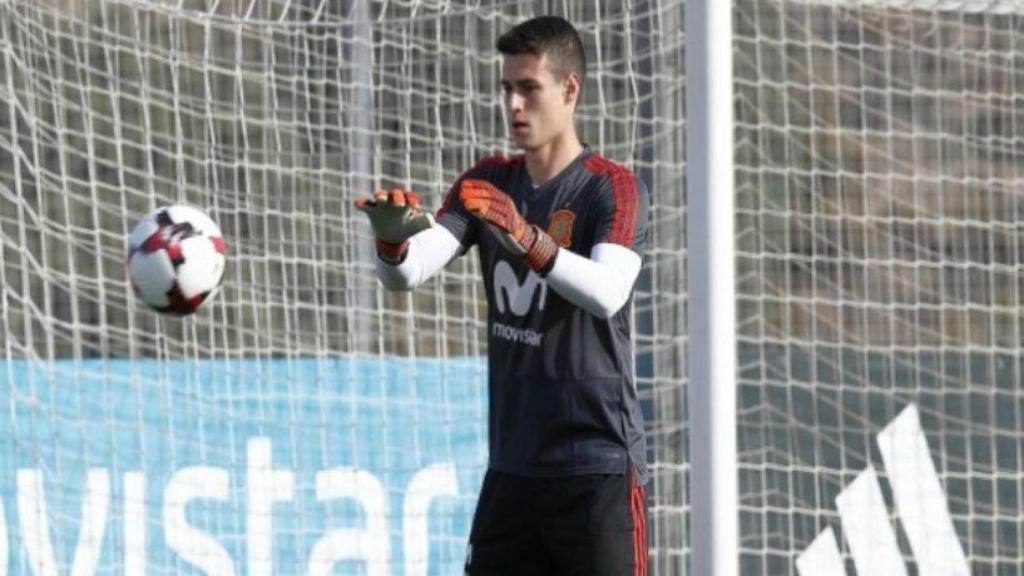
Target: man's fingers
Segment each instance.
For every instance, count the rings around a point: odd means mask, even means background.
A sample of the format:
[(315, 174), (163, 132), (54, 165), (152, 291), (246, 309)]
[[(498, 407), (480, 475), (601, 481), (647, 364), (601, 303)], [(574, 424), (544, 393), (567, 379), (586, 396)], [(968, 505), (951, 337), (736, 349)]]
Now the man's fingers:
[[(372, 196), (355, 199), (353, 203), (357, 209), (367, 214), (375, 236), (381, 242), (398, 246), (414, 234), (435, 225), (431, 215), (420, 212), (415, 208), (419, 205), (419, 198), (410, 191), (395, 188), (390, 190), (376, 190)], [(378, 252), (383, 253), (378, 245)]]
[(464, 207), (471, 212), (480, 213), (493, 212), (497, 214), (504, 215), (508, 215), (507, 205), (499, 200), (486, 196), (477, 196), (470, 194), (462, 198)]
[(378, 190), (370, 197), (366, 197), (355, 199), (353, 203), (357, 209), (365, 211), (375, 208), (388, 206), (389, 205), (397, 207), (409, 207), (415, 209), (420, 207), (421, 202), (417, 194), (413, 192), (401, 190), (397, 188), (389, 191)]
[(469, 211), (479, 216), (485, 211), (489, 201), (471, 196), (463, 198), (464, 207)]
[(481, 193), (491, 193), (498, 192), (498, 189), (493, 186), (489, 181), (477, 179), (468, 179), (463, 181), (462, 188), (465, 189), (469, 189)]
[(508, 212), (505, 205), (511, 206), (511, 200), (505, 193), (497, 189), (490, 183), (484, 180), (468, 179), (463, 182), (460, 191), (460, 199), (467, 210), (482, 218), (489, 218), (490, 214), (499, 213), (504, 215)]
[(354, 200), (353, 203), (356, 209), (369, 215), (372, 212), (379, 207), (379, 203), (375, 197), (362, 197)]
[(475, 212), (482, 210), (495, 199), (489, 188), (483, 185), (484, 183), (478, 180), (467, 180), (462, 183), (460, 191), (460, 199), (468, 210)]
[(481, 185), (481, 181), (467, 180), (464, 184), (460, 194), (463, 205), (467, 210), (477, 216), (488, 220), (503, 219), (510, 216), (509, 212), (510, 202), (506, 196), (488, 183)]

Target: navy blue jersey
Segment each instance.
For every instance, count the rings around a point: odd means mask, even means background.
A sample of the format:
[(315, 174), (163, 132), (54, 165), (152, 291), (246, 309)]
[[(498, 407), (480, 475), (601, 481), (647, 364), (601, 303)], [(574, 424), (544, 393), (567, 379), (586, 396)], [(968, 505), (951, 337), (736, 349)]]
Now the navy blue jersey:
[(628, 247), (642, 257), (649, 240), (649, 195), (645, 186), (627, 169), (586, 149), (556, 177), (537, 188), (532, 185), (523, 156), (488, 158), (465, 173), (449, 192), (436, 220), (459, 240), (464, 250), (477, 245), (488, 299), (489, 403), (489, 434), (490, 468), (505, 472), (530, 476), (566, 476), (599, 473), (625, 473), (631, 460), (642, 480), (646, 480), (646, 453), (642, 420), (633, 379), (631, 300), (609, 319), (600, 318), (564, 299), (546, 285), (545, 281), (502, 247), (487, 227), (464, 209), (457, 195), (462, 178), (485, 179), (509, 195), (524, 218), (543, 229), (563, 248), (587, 257), (597, 243), (613, 243)]

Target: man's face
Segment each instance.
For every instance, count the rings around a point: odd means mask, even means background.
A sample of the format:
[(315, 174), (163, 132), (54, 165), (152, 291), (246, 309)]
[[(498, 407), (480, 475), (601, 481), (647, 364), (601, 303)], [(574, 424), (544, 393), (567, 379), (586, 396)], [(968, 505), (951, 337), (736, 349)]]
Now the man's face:
[(531, 54), (510, 55), (504, 58), (502, 85), (504, 93), (504, 103), (511, 136), (517, 147), (527, 151), (538, 149), (548, 144), (572, 126), (575, 100), (577, 92), (575, 75), (568, 75), (564, 78), (558, 78), (551, 71), (545, 55), (538, 57)]

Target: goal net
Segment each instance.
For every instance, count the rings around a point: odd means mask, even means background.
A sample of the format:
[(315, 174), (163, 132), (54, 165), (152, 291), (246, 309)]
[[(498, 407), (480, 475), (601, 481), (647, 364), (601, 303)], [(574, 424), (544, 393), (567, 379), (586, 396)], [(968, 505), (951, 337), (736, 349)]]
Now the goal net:
[(1022, 412), (1022, 233), (1021, 171), (1024, 166), (1024, 11), (1020, 2), (904, 0), (740, 0), (734, 10), (735, 137), (739, 364), (738, 410), (741, 574), (1018, 574), (1024, 541), (1021, 530)]
[[(350, 202), (376, 188), (405, 187), (417, 190), (434, 209), (455, 177), (481, 157), (511, 150), (505, 136), (495, 41), (500, 33), (527, 16), (554, 11), (578, 24), (592, 60), (579, 119), (584, 139), (607, 157), (630, 165), (654, 192), (654, 238), (634, 301), (638, 383), (650, 436), (652, 573), (681, 574), (685, 560), (684, 313), (682, 0), (628, 3), (582, 0), (541, 2), (329, 1), (10, 0), (0, 3), (0, 339), (4, 355), (0, 391), (0, 574), (459, 574), (486, 454), (485, 297), (475, 258), (463, 258), (412, 295), (385, 293), (374, 278), (371, 233)], [(134, 223), (150, 209), (184, 202), (205, 209), (224, 231), (229, 262), (221, 293), (196, 317), (177, 319), (155, 316), (133, 297), (125, 275), (126, 238)]]
[[(528, 15), (559, 12), (580, 26), (591, 61), (580, 118), (583, 137), (597, 150), (634, 168), (653, 193), (654, 237), (634, 302), (638, 384), (651, 442), (651, 574), (686, 574), (688, 526), (685, 302), (684, 0), (467, 2), (354, 0), (255, 1), (11, 0), (0, 3), (0, 335), (4, 354), (0, 392), (0, 573), (458, 574), (486, 456), (485, 294), (474, 257), (462, 259), (412, 295), (383, 292), (373, 276), (371, 232), (350, 201), (376, 187), (412, 187), (435, 208), (452, 179), (482, 156), (511, 151), (504, 134), (495, 39)], [(736, 0), (733, 13), (735, 138), (740, 570), (742, 574), (1006, 574), (1020, 571), (1024, 397), (1021, 393), (1021, 198), (1024, 9), (1011, 0)], [(125, 239), (135, 221), (155, 206), (178, 202), (200, 206), (222, 226), (229, 250), (225, 285), (207, 310), (185, 320), (157, 317), (133, 298), (124, 272)]]

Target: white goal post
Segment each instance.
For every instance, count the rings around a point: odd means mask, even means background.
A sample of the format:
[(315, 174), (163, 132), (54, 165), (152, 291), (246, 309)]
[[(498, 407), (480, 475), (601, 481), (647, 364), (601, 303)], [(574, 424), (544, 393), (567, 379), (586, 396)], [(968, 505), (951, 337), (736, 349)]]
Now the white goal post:
[(696, 336), (689, 340), (689, 373), (690, 467), (689, 482), (691, 539), (690, 573), (718, 576), (738, 575), (738, 544), (736, 420), (736, 304), (735, 269), (729, 264), (735, 261), (733, 183), (733, 150), (732, 3), (710, 0), (688, 0), (686, 16), (687, 112), (687, 158), (688, 334)]

